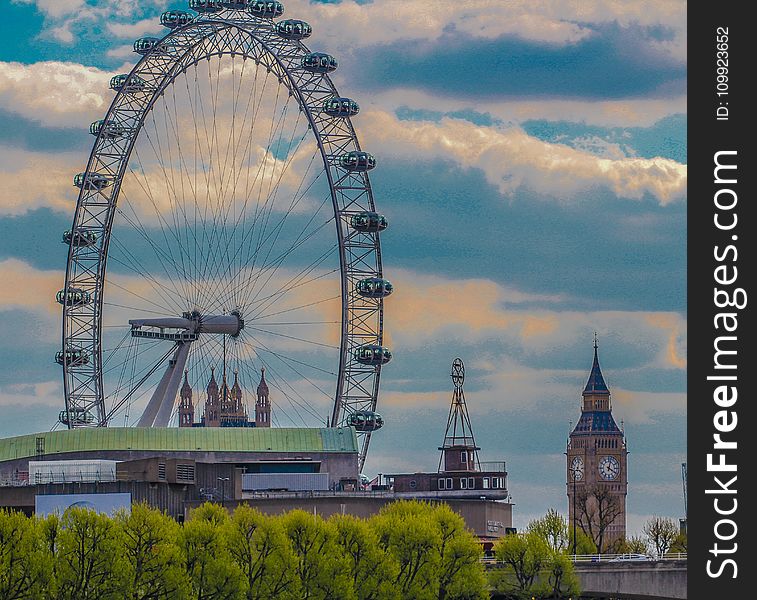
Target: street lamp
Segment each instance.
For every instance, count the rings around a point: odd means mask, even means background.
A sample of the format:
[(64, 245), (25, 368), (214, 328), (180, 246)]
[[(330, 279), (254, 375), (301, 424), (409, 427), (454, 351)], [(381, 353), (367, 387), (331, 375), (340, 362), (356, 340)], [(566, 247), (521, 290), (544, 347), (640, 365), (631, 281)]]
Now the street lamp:
[(225, 483), (231, 479), (228, 477), (219, 477), (216, 479), (222, 483), (222, 507), (225, 507)]
[(573, 550), (574, 558), (577, 553), (577, 533), (576, 526), (577, 522), (576, 507), (576, 486), (577, 476), (580, 472), (579, 468), (571, 467), (571, 472), (573, 487), (573, 491), (572, 500), (573, 508), (572, 512), (573, 520)]

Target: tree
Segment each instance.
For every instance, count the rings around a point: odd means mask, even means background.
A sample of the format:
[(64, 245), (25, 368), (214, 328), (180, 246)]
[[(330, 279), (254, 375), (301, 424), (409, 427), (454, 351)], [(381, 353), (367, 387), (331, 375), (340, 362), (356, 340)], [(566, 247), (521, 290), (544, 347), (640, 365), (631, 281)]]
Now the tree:
[(676, 537), (669, 551), (679, 553), (686, 553), (688, 544), (687, 543), (687, 533), (680, 532)]
[(441, 535), (438, 527), (431, 517), (431, 508), (429, 504), (415, 501), (397, 501), (384, 506), (379, 513), (371, 518), (370, 523), (378, 537), (380, 547), (391, 555), (397, 562), (398, 570), (394, 583), (398, 588), (402, 598), (413, 598), (419, 600), (433, 600), (439, 596), (439, 576), (441, 557), (438, 550), (441, 546)]
[(671, 519), (657, 516), (653, 516), (644, 524), (643, 531), (647, 538), (651, 547), (655, 550), (657, 558), (660, 558), (668, 551), (678, 535), (678, 528), (675, 522)]
[(619, 552), (624, 553), (643, 554), (647, 554), (648, 550), (648, 544), (646, 539), (640, 536), (634, 536), (629, 539), (625, 539), (620, 545)]
[(27, 518), (23, 513), (1, 509), (0, 514), (0, 598), (7, 600), (42, 597), (51, 576), (50, 563), (47, 559), (45, 546), (40, 525), (36, 520)]
[(293, 510), (282, 517), (283, 526), (296, 556), (295, 571), (302, 585), (301, 599), (306, 600), (332, 600), (351, 599), (355, 597), (349, 573), (349, 566), (347, 560), (336, 545), (336, 533), (333, 527), (321, 518), (301, 510)]
[(612, 494), (606, 486), (589, 486), (576, 493), (576, 516), (578, 525), (592, 540), (596, 547), (598, 552), (606, 552), (610, 545), (607, 538), (608, 529), (623, 512), (616, 496)]
[(178, 544), (181, 534), (181, 528), (176, 522), (144, 503), (133, 505), (130, 514), (122, 513), (117, 516), (123, 535), (122, 553), (126, 561), (128, 582), (128, 598), (135, 600), (155, 600), (187, 597), (188, 589), (181, 549)]
[(438, 549), (440, 559), (438, 600), (446, 600), (450, 598), (488, 598), (486, 580), (481, 562), (482, 548), (476, 539), (468, 530), (462, 517), (445, 504), (438, 504), (433, 506), (431, 514), (440, 534), (440, 545)]
[(79, 507), (66, 509), (57, 528), (55, 543), (55, 563), (57, 578), (58, 598), (62, 600), (99, 600), (124, 597), (126, 565), (121, 553), (123, 541), (121, 530), (117, 523), (107, 516), (88, 509)]
[(379, 600), (400, 599), (399, 591), (394, 584), (398, 569), (397, 563), (387, 551), (379, 546), (377, 535), (365, 520), (349, 515), (334, 515), (330, 520), (335, 530), (336, 536), (335, 540), (348, 562), (354, 591), (359, 600)]
[(242, 597), (243, 583), (243, 575), (239, 567), (232, 561), (227, 548), (223, 527), (228, 518), (227, 512), (219, 506), (206, 503), (190, 512), (190, 519), (182, 529), (181, 541), (187, 572), (192, 589), (192, 596), (197, 600), (228, 600)]
[(243, 573), (246, 581), (246, 589), (245, 596), (250, 600), (262, 600), (273, 598), (284, 600), (297, 600), (300, 596), (300, 583), (296, 575), (296, 557), (279, 519), (265, 515), (245, 504), (236, 508), (231, 519), (226, 522), (226, 540), (231, 558)]
[(570, 598), (577, 597), (580, 593), (579, 582), (575, 570), (573, 562), (563, 552), (557, 552), (552, 550), (543, 570), (540, 583), (537, 587), (536, 593), (538, 597), (555, 599), (562, 598)]
[(551, 507), (543, 518), (532, 520), (527, 527), (527, 531), (532, 531), (544, 539), (553, 551), (560, 552), (566, 551), (572, 543), (572, 538), (569, 532), (568, 524), (566, 518), (553, 509)]
[(528, 597), (533, 590), (535, 582), (542, 569), (546, 567), (552, 557), (552, 553), (547, 543), (541, 536), (534, 532), (526, 532), (507, 535), (496, 542), (494, 548), (496, 558), (506, 566), (502, 575), (495, 583), (497, 591), (515, 598)]

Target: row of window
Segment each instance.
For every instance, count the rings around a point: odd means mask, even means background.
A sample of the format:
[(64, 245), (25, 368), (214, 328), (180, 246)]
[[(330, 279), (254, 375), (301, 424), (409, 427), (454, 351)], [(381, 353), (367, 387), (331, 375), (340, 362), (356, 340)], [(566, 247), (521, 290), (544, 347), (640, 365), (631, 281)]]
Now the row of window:
[[(482, 489), (506, 489), (505, 478), (503, 477), (485, 477), (481, 479)], [(476, 489), (476, 481), (474, 477), (465, 477), (459, 479), (459, 489)], [(453, 478), (438, 478), (438, 490), (455, 490)]]

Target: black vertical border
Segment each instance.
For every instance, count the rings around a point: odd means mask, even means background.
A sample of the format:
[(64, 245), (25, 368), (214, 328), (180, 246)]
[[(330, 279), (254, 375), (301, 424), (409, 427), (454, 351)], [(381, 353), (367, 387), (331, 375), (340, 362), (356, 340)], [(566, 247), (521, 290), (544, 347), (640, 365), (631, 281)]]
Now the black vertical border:
[[(752, 90), (757, 88), (757, 23), (747, 15), (751, 2), (694, 2), (688, 3), (688, 148), (689, 180), (688, 203), (688, 324), (688, 599), (743, 599), (757, 597), (754, 577), (757, 540), (754, 527), (757, 448), (754, 383), (756, 367), (750, 349), (757, 340), (752, 314), (757, 303), (757, 292), (752, 286), (756, 260), (754, 239), (757, 235), (753, 205), (757, 200), (753, 189), (757, 171), (754, 149), (756, 102)], [(714, 450), (715, 415), (724, 408), (714, 404), (714, 388), (723, 384), (736, 386), (739, 399), (727, 410), (736, 412), (737, 426), (731, 433), (721, 433), (723, 440), (737, 441), (737, 450)], [(718, 96), (718, 51), (718, 27), (727, 28), (728, 94)], [(727, 360), (738, 365), (729, 371), (714, 368), (715, 338), (725, 335), (738, 337), (726, 343), (738, 353)], [(747, 304), (743, 309), (715, 307), (715, 288), (731, 292), (740, 287), (747, 293)], [(727, 159), (737, 164), (737, 170), (721, 170), (721, 178), (737, 178), (734, 184), (715, 184), (715, 155), (719, 151), (737, 151)], [(729, 187), (738, 195), (736, 205), (729, 211), (720, 211), (714, 204), (717, 190)], [(731, 333), (715, 327), (715, 315), (720, 312), (736, 312), (738, 329)], [(736, 465), (737, 472), (708, 472), (707, 454), (714, 454), (713, 462), (718, 462), (722, 452), (727, 463)], [(729, 286), (715, 282), (715, 267), (727, 264), (729, 278), (737, 267), (738, 280)], [(706, 493), (719, 488), (714, 476), (727, 483), (735, 474), (735, 494)], [(731, 231), (718, 230), (714, 223), (716, 211), (724, 224), (737, 215), (738, 223)], [(732, 251), (724, 261), (715, 260), (715, 246), (722, 252), (729, 245), (735, 246), (739, 254), (735, 262)], [(732, 519), (738, 528), (732, 540), (718, 540), (716, 530), (725, 538), (733, 533), (730, 523), (717, 524), (720, 519)], [(738, 504), (733, 515), (717, 515), (714, 502), (717, 498), (722, 511), (732, 508), (734, 497)], [(737, 375), (737, 381), (723, 382), (706, 379), (709, 375)], [(718, 107), (728, 108), (728, 120), (718, 120)], [(733, 564), (722, 565), (727, 558), (735, 561), (735, 570)], [(728, 192), (720, 198), (732, 197)]]

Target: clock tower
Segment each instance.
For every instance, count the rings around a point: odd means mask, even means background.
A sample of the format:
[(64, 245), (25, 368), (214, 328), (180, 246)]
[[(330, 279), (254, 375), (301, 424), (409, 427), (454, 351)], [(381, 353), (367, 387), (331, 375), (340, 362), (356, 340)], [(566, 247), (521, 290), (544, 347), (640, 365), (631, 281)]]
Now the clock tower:
[(598, 547), (598, 551), (605, 552), (618, 540), (626, 536), (627, 457), (628, 453), (624, 433), (617, 425), (612, 414), (610, 392), (605, 382), (599, 365), (597, 339), (595, 334), (593, 363), (589, 379), (583, 392), (581, 415), (575, 427), (570, 434), (567, 445), (567, 465), (566, 474), (569, 514), (570, 534), (573, 535), (574, 525), (588, 535)]

